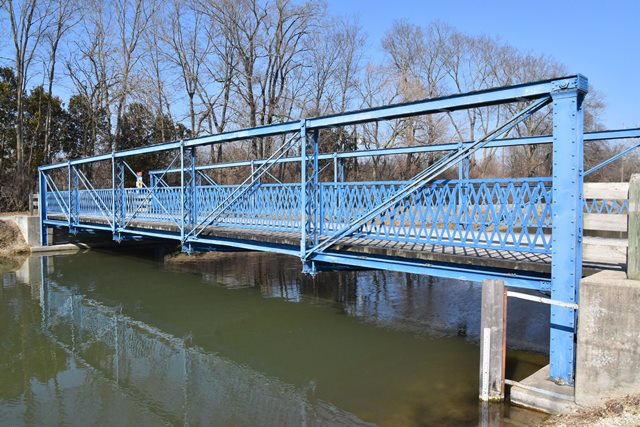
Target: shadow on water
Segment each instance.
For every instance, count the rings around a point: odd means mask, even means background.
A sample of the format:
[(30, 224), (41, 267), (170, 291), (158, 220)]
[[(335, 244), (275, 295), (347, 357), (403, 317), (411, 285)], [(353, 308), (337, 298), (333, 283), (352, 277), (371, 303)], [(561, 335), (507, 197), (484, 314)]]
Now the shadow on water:
[[(220, 253), (192, 262), (160, 263), (123, 253), (93, 252), (71, 256), (30, 258), (31, 267), (43, 274), (24, 278), (6, 274), (0, 298), (1, 329), (2, 357), (7, 365), (0, 372), (0, 418), (12, 424), (53, 424), (84, 425), (89, 420), (98, 424), (175, 425), (475, 425), (495, 419), (507, 424), (514, 416), (527, 420), (534, 414), (504, 405), (481, 406), (478, 402), (478, 347), (480, 286), (469, 282), (455, 282), (398, 273), (363, 271), (324, 272), (313, 279), (301, 275), (298, 259), (271, 254)], [(519, 301), (509, 304), (510, 347), (541, 352), (548, 341), (548, 309)], [(508, 378), (521, 379), (547, 362), (543, 355), (512, 349), (508, 357)]]

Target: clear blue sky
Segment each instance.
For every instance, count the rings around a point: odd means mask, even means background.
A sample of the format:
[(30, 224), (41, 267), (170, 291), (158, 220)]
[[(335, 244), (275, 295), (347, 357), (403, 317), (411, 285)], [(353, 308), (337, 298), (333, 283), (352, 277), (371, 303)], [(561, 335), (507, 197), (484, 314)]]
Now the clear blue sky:
[(329, 12), (333, 15), (358, 16), (361, 24), (368, 36), (373, 56), (380, 50), (380, 40), (395, 20), (404, 18), (415, 24), (425, 25), (435, 20), (446, 22), (463, 32), (475, 35), (482, 34), (497, 36), (506, 42), (524, 51), (547, 55), (564, 64), (571, 73), (582, 73), (589, 78), (591, 86), (597, 88), (604, 97), (607, 107), (602, 119), (606, 128), (640, 127), (640, 0), (611, 0), (557, 1), (457, 0), (422, 1), (416, 0), (328, 0)]

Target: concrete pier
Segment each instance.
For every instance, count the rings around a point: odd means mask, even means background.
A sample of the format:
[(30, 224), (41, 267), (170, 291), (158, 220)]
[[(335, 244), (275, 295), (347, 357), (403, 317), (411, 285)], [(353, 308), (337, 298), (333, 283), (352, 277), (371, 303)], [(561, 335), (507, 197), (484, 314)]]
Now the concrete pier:
[(576, 383), (576, 401), (579, 405), (588, 406), (601, 403), (605, 400), (630, 394), (640, 393), (640, 304), (640, 280), (627, 279), (624, 272), (604, 271), (581, 280), (580, 297), (580, 312), (577, 342)]
[(629, 203), (628, 228), (628, 241), (627, 264), (627, 278), (634, 280), (640, 280), (640, 174), (633, 174), (630, 179), (628, 203)]
[(549, 380), (548, 366), (519, 382), (507, 381), (512, 386), (510, 392), (510, 403), (551, 413), (562, 413), (578, 407), (592, 407), (614, 398), (640, 393), (640, 304), (640, 280), (628, 279), (625, 271), (610, 271), (606, 270), (580, 280), (580, 305), (578, 323), (575, 386), (558, 385)]

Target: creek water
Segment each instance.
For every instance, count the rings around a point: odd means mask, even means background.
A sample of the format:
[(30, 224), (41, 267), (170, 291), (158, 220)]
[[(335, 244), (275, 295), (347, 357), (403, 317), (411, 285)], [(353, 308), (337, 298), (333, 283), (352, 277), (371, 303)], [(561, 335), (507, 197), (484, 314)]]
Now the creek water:
[[(0, 425), (212, 425), (216, 426), (379, 425), (390, 426), (528, 424), (542, 420), (541, 415), (504, 404), (481, 405), (478, 400), (480, 284), (381, 271), (322, 272), (314, 278), (302, 276), (299, 259), (255, 252), (221, 253), (160, 263), (152, 251), (129, 251), (92, 251), (80, 254), (29, 258), (19, 272), (4, 272), (0, 294)], [(509, 302), (507, 378), (520, 380), (548, 363), (544, 352), (548, 344), (549, 308), (516, 299)]]

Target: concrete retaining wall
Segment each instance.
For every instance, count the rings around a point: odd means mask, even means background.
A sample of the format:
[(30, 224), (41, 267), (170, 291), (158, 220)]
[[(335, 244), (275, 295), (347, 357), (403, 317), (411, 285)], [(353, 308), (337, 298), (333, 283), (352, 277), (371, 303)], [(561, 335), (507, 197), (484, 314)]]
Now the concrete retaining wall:
[(580, 307), (577, 350), (575, 395), (576, 403), (586, 406), (594, 405), (608, 399), (634, 393), (640, 393), (640, 281), (627, 279), (624, 272), (604, 271), (582, 280), (580, 284)]
[(26, 243), (30, 246), (40, 246), (40, 235), (39, 216), (13, 216), (8, 218), (16, 223), (21, 232)]

